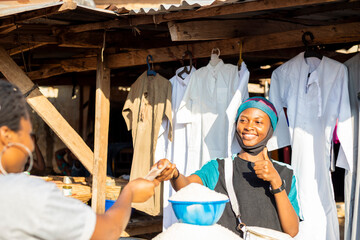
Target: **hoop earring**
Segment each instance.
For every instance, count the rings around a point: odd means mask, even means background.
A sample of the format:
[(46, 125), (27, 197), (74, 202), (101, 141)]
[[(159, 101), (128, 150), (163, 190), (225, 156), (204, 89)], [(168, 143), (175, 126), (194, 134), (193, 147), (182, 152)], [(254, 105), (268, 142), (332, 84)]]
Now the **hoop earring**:
[(29, 148), (24, 145), (20, 143), (10, 143), (6, 145), (0, 153), (0, 170), (4, 175), (8, 174), (4, 168), (3, 169), (2, 162), (2, 157), (5, 151), (11, 147), (14, 146), (20, 147), (24, 149), (28, 154), (29, 159), (30, 157), (30, 161), (28, 169), (27, 168), (26, 172), (30, 172), (33, 166), (33, 161), (34, 163), (33, 156), (33, 155)]

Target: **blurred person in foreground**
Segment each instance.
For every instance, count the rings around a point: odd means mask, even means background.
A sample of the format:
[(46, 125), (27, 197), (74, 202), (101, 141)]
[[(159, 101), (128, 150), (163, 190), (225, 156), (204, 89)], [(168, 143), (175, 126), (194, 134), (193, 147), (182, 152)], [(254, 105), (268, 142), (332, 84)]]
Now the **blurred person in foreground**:
[(143, 179), (137, 179), (128, 183), (124, 188), (113, 206), (103, 214), (95, 214), (90, 207), (75, 199), (63, 196), (62, 192), (54, 184), (23, 174), (25, 164), (30, 160), (29, 169), (33, 166), (32, 154), (34, 143), (31, 137), (32, 127), (26, 107), (25, 100), (19, 88), (6, 81), (0, 80), (0, 209), (0, 239), (118, 239), (129, 221), (132, 202), (144, 202), (154, 194), (154, 189), (158, 184), (157, 180), (151, 181)]

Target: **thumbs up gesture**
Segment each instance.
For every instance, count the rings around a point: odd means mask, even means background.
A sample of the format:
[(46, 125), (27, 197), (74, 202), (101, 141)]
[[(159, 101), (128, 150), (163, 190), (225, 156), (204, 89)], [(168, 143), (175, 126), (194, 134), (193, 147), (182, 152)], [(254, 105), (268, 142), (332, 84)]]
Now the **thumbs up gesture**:
[(268, 156), (268, 152), (266, 147), (265, 147), (262, 152), (264, 160), (259, 160), (255, 162), (254, 169), (256, 174), (258, 178), (262, 179), (262, 180), (270, 182), (271, 185), (273, 189), (277, 189), (278, 188), (282, 185), (282, 181), (280, 176), (276, 169), (274, 167)]

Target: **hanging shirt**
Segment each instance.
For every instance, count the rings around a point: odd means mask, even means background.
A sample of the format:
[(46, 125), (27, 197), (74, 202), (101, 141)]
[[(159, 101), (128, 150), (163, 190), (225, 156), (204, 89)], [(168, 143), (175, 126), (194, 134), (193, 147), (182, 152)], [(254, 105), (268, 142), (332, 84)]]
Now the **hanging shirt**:
[[(189, 83), (191, 75), (195, 72), (196, 68), (192, 67), (191, 68), (190, 74), (185, 73), (181, 74), (183, 78), (177, 75), (185, 68), (181, 67), (176, 72), (175, 76), (170, 79), (172, 86), (172, 99), (173, 133), (173, 142), (168, 141), (167, 134), (169, 123), (168, 125), (168, 120), (164, 120), (162, 124), (162, 128), (164, 131), (159, 133), (158, 143), (156, 149), (156, 159), (157, 161), (165, 157), (175, 164), (180, 173), (187, 176), (196, 170), (190, 172), (187, 168), (187, 149), (190, 136), (188, 124), (180, 123), (177, 122), (177, 111)], [(172, 224), (177, 222), (177, 219), (168, 200), (171, 195), (175, 193), (169, 181), (164, 182), (163, 201), (163, 228), (165, 229), (171, 226)]]
[[(228, 117), (226, 113), (227, 108), (235, 108), (229, 105), (236, 92), (240, 92), (239, 102), (232, 103), (237, 105), (241, 104), (241, 99), (243, 99), (242, 93), (247, 91), (248, 74), (244, 74), (244, 77), (240, 79), (237, 66), (226, 64), (221, 60), (216, 66), (208, 65), (201, 68), (192, 74), (189, 85), (181, 102), (179, 108), (177, 115), (177, 123), (190, 124), (189, 127), (191, 134), (188, 145), (187, 169), (200, 169), (208, 160), (220, 157), (227, 157), (230, 148), (229, 144), (232, 140), (234, 136), (229, 135), (230, 128), (232, 128), (235, 120)], [(246, 81), (246, 84), (241, 84), (241, 81)], [(236, 110), (232, 111), (236, 114)], [(238, 88), (243, 87), (243, 89)]]
[[(134, 149), (133, 159), (131, 169), (130, 180), (146, 176), (146, 175), (155, 162), (154, 156), (160, 127), (163, 118), (166, 117), (169, 121), (170, 127), (168, 133), (168, 138), (172, 141), (172, 128), (171, 99), (171, 83), (166, 79), (158, 74), (155, 76), (148, 76), (146, 70), (132, 85), (123, 109), (123, 116), (127, 125), (128, 130), (132, 130), (132, 137)], [(157, 215), (160, 213), (161, 191), (161, 187), (156, 187), (154, 196), (144, 203), (136, 204), (132, 205), (137, 209), (152, 215)]]
[(249, 98), (248, 87), (248, 83), (250, 74), (244, 61), (243, 61), (240, 69), (238, 72), (239, 81), (237, 89), (229, 105), (226, 110), (226, 114), (228, 119), (229, 124), (228, 135), (228, 149), (227, 156), (231, 156), (232, 153), (240, 153), (241, 148), (235, 136), (236, 126), (237, 128), (236, 119), (237, 111), (239, 107), (245, 100)]
[[(336, 166), (350, 170), (353, 162), (353, 150), (351, 118), (348, 88), (348, 78), (346, 66), (324, 56), (321, 61), (309, 59), (304, 59), (304, 52), (295, 57), (276, 69), (272, 74), (270, 92), (270, 99), (278, 112), (283, 114), (283, 107), (287, 108), (289, 128), (286, 124), (286, 120), (279, 123), (274, 133), (276, 142), (268, 145), (270, 150), (291, 144), (292, 148), (292, 166), (298, 179), (300, 205), (302, 209), (304, 219), (301, 223), (297, 239), (309, 239), (326, 240), (339, 239), (339, 228), (330, 173), (330, 154), (332, 135), (337, 119), (339, 119), (338, 129), (337, 133), (341, 144), (341, 148)], [(290, 142), (285, 143), (289, 138)]]
[(349, 91), (351, 110), (351, 119), (353, 124), (354, 130), (354, 147), (353, 149), (354, 159), (352, 171), (346, 171), (345, 178), (345, 219), (344, 240), (355, 240), (360, 239), (360, 174), (360, 164), (358, 159), (360, 155), (359, 152), (359, 148), (358, 144), (360, 140), (359, 137), (359, 110), (360, 102), (359, 104), (360, 82), (360, 54), (358, 54), (353, 57), (344, 64), (348, 67), (349, 79)]

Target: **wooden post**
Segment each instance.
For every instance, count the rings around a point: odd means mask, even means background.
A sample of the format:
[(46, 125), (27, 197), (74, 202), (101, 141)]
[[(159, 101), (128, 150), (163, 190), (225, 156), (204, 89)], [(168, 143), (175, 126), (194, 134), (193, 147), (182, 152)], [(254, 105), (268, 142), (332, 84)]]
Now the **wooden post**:
[[(91, 174), (93, 171), (93, 154), (91, 150), (79, 135), (62, 116), (46, 97), (36, 88), (35, 88), (26, 99), (28, 103), (49, 126), (82, 163), (88, 170)], [(18, 86), (23, 93), (26, 93), (33, 88), (34, 84), (16, 63), (12, 59), (4, 49), (0, 46), (0, 70), (8, 81)]]
[(94, 133), (95, 137), (94, 142), (94, 172), (93, 177), (92, 200), (92, 206), (93, 210), (97, 213), (104, 213), (105, 209), (105, 201), (106, 179), (107, 162), (108, 142), (109, 119), (110, 107), (110, 69), (106, 68), (102, 58), (99, 53), (97, 60), (96, 87), (95, 119), (95, 129)]

